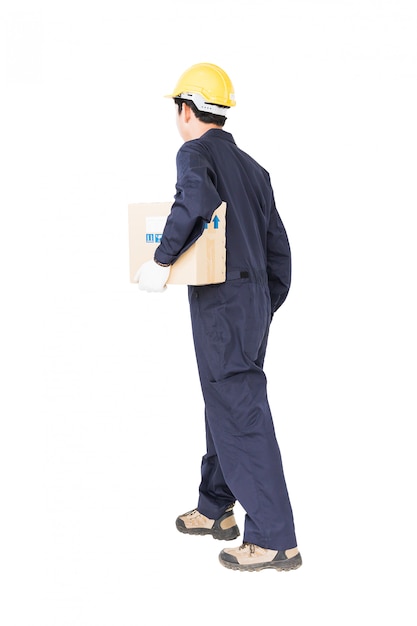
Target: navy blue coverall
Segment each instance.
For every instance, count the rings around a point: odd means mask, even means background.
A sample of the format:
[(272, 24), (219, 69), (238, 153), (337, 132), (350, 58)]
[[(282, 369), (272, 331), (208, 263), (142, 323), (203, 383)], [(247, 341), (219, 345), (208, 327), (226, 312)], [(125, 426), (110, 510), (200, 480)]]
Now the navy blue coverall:
[(297, 546), (291, 506), (285, 481), (281, 458), (267, 396), (267, 383), (263, 367), (270, 323), (273, 315), (286, 298), (291, 281), (291, 253), (286, 232), (276, 208), (269, 175), (255, 160), (238, 148), (231, 134), (221, 129), (211, 128), (198, 139), (185, 142), (177, 153), (177, 181), (175, 198), (155, 258), (159, 263), (172, 264), (202, 234), (205, 224), (210, 222), (214, 211), (224, 200), (227, 204), (226, 221), (226, 282), (214, 285), (188, 287), (194, 344), (205, 407), (207, 451), (202, 460), (198, 510), (210, 519), (218, 519), (232, 502), (239, 501), (246, 513), (243, 540), (269, 549), (284, 550)]

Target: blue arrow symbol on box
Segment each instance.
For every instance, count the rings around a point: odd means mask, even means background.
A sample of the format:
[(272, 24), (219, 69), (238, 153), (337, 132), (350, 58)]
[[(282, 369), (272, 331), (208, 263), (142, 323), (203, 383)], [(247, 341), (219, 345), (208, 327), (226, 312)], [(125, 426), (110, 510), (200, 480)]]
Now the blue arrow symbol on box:
[[(218, 229), (220, 220), (220, 219), (217, 215), (213, 218), (212, 222), (214, 223), (214, 229)], [(204, 228), (205, 229), (209, 228), (208, 227), (208, 223), (205, 223)]]

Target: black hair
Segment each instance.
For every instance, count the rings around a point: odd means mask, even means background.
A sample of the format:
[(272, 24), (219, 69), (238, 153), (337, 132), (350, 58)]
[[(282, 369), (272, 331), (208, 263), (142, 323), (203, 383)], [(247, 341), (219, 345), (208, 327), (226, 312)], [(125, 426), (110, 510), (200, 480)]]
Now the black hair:
[[(181, 98), (174, 98), (175, 103), (178, 107), (178, 113), (181, 113), (183, 103), (187, 104), (191, 108), (195, 115), (200, 121), (208, 124), (212, 123), (220, 127), (223, 127), (226, 121), (227, 117), (207, 112), (200, 111), (196, 106), (193, 101)], [(228, 106), (224, 108), (227, 110)]]

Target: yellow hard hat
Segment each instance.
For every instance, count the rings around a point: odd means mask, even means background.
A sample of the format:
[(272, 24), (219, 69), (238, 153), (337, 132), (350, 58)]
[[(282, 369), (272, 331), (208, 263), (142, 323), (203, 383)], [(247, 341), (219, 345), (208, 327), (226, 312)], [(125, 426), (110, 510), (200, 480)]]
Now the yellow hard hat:
[(208, 112), (220, 115), (224, 115), (224, 109), (218, 107), (231, 107), (236, 105), (233, 85), (229, 77), (226, 72), (216, 65), (208, 63), (200, 63), (189, 67), (180, 77), (172, 93), (165, 96), (173, 98), (178, 97), (192, 100), (199, 110)]

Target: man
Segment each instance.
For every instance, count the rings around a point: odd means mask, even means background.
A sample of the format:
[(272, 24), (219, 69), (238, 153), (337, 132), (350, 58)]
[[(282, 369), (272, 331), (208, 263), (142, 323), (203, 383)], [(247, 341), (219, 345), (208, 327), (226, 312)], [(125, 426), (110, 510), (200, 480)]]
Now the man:
[(139, 288), (148, 291), (164, 291), (169, 275), (170, 267), (202, 234), (213, 213), (222, 202), (226, 202), (226, 281), (220, 284), (188, 287), (195, 350), (205, 406), (207, 451), (203, 457), (197, 508), (178, 517), (176, 523), (179, 532), (198, 535), (210, 534), (217, 539), (232, 540), (240, 534), (233, 513), (233, 505), (237, 500), (246, 512), (243, 544), (239, 547), (222, 550), (218, 558), (226, 568), (249, 571), (270, 568), (289, 570), (298, 568), (302, 562), (296, 540), (293, 517), (268, 400), (263, 366), (270, 323), (274, 314), (284, 301), (289, 291), (291, 275), (291, 254), (286, 232), (276, 208), (269, 175), (256, 161), (238, 148), (231, 134), (223, 130), (228, 109), (235, 105), (234, 91), (229, 76), (215, 64), (201, 63), (191, 67), (181, 76), (172, 94), (177, 108), (177, 126), (184, 143), (178, 152), (176, 195), (154, 260), (143, 264), (137, 274)]

